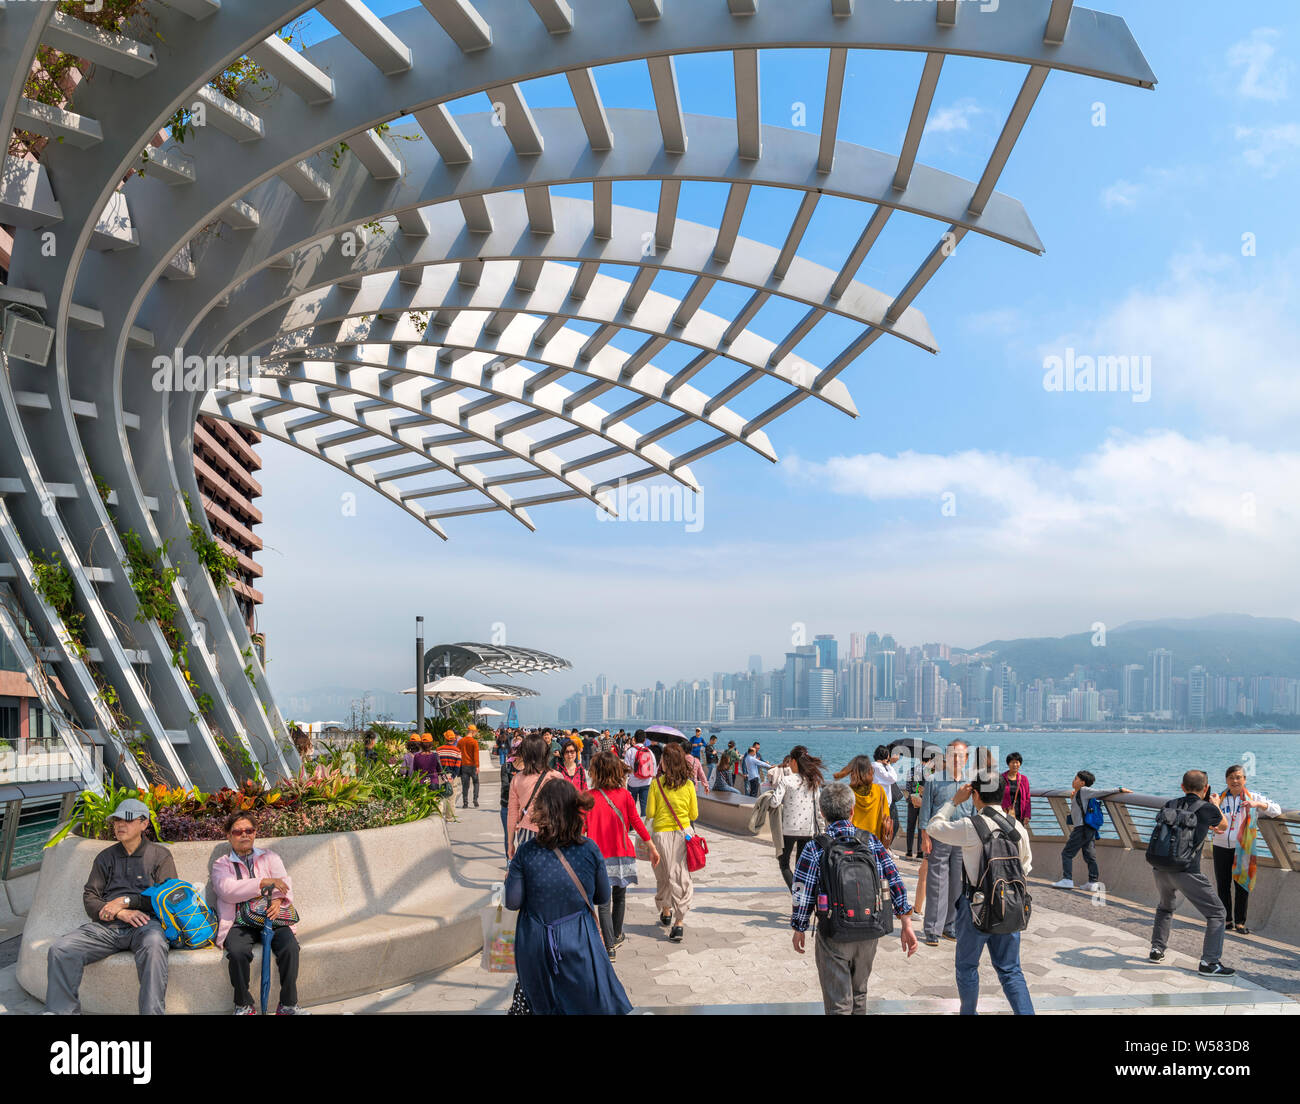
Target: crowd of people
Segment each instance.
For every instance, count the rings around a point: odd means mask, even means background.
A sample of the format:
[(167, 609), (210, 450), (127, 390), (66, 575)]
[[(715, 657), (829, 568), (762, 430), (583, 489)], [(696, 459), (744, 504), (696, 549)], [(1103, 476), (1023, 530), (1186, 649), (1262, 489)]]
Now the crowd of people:
[[(1020, 958), (1020, 935), (1030, 922), (1032, 792), (1020, 753), (1007, 754), (1003, 771), (990, 752), (956, 737), (942, 750), (930, 747), (902, 777), (898, 747), (855, 757), (828, 779), (825, 765), (800, 744), (775, 765), (764, 760), (758, 742), (741, 751), (697, 730), (689, 741), (644, 732), (501, 731), (492, 746), (501, 766), (500, 811), (506, 860), (505, 905), (519, 913), (515, 941), (517, 980), (512, 1012), (625, 1014), (632, 1007), (613, 967), (625, 937), (626, 891), (638, 882), (638, 859), (651, 863), (658, 920), (669, 942), (683, 943), (704, 845), (695, 830), (701, 794), (746, 791), (772, 823), (778, 870), (790, 893), (794, 951), (804, 955), (809, 927), (815, 923), (814, 956), (826, 1014), (863, 1014), (878, 941), (897, 930), (904, 952), (954, 943), (953, 977), (963, 1015), (977, 1011), (980, 961), (986, 951), (1013, 1013), (1034, 1013)], [(1247, 787), (1245, 769), (1233, 764), (1217, 794), (1202, 769), (1184, 773), (1181, 792), (1159, 811), (1147, 853), (1157, 899), (1149, 959), (1163, 961), (1179, 893), (1207, 919), (1199, 972), (1220, 977), (1235, 973), (1221, 962), (1226, 930), (1248, 935), (1247, 912), (1255, 877), (1259, 818), (1281, 815), (1279, 804)], [(52, 1013), (78, 1013), (78, 990), (85, 966), (122, 949), (136, 958), (140, 1014), (161, 1014), (165, 1004), (168, 944), (149, 891), (177, 877), (168, 848), (149, 839), (149, 809), (128, 798), (108, 820), (116, 842), (97, 855), (83, 894), (89, 922), (56, 940), (49, 951), (47, 1008)], [(257, 1013), (249, 986), (254, 951), (267, 923), (281, 987), (277, 1014), (304, 1014), (297, 993), (299, 949), (290, 875), (277, 854), (256, 847), (256, 818), (240, 811), (224, 823), (229, 848), (213, 859), (210, 882), (216, 901), (215, 942), (225, 953), (236, 1015)], [(459, 778), (462, 809), (478, 805), (479, 737), (472, 725), (466, 736), (413, 734), (400, 769), (453, 797)], [(1073, 779), (1058, 889), (1073, 889), (1072, 861), (1082, 853), (1089, 874), (1083, 890), (1103, 889), (1095, 844), (1104, 826), (1104, 800), (1131, 790), (1099, 787), (1094, 773), (1081, 768)], [(918, 862), (915, 900), (910, 901), (897, 862)], [(1206, 837), (1212, 838), (1214, 886), (1200, 868)]]

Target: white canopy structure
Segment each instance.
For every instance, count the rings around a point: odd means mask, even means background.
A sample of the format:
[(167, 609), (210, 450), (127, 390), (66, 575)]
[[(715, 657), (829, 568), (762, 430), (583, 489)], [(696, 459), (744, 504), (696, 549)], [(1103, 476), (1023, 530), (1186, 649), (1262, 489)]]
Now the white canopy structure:
[[(381, 19), (360, 0), (169, 0), (111, 34), (45, 3), (0, 3), (0, 131), (38, 137), (18, 143), (0, 175), (0, 224), (14, 228), (13, 258), (0, 297), (7, 310), (0, 387), (0, 596), (32, 631), (29, 678), (60, 689), (56, 708), (85, 743), (100, 743), (122, 780), (146, 781), (128, 743), (142, 745), (171, 783), (213, 789), (236, 782), (224, 743), (251, 756), (273, 777), (297, 766), (267, 682), (231, 596), (190, 551), (194, 419), (203, 412), (278, 439), (358, 479), (441, 537), (466, 516), (500, 512), (533, 529), (535, 506), (580, 499), (614, 510), (611, 486), (662, 477), (696, 490), (691, 464), (733, 444), (775, 461), (768, 427), (807, 399), (856, 415), (848, 384), (878, 340), (938, 348), (918, 302), (933, 276), (948, 263), (978, 279), (959, 244), (972, 233), (1036, 253), (1043, 248), (1021, 203), (995, 189), (1045, 81), (1054, 70), (1150, 89), (1156, 81), (1123, 20), (1061, 0), (1017, 0), (990, 7), (948, 0), (429, 0)], [(1006, 68), (1017, 90), (984, 168), (969, 181), (917, 161), (943, 67), (953, 57)], [(843, 95), (850, 58), (913, 55), (920, 78), (894, 92), (911, 110), (899, 147), (873, 151), (840, 138), (840, 115), (864, 109)], [(808, 80), (823, 109), (819, 128), (761, 116), (760, 69), (787, 49), (821, 60)], [(126, 534), (180, 573), (170, 591), (188, 651), (184, 668), (154, 621), (142, 620), (126, 562)], [(676, 74), (684, 54), (727, 56), (734, 117), (689, 113)], [(927, 228), (910, 275), (894, 288), (866, 283), (873, 247), (895, 219)], [(83, 78), (69, 103), (34, 102), (23, 88), (41, 46), (79, 58)], [(806, 228), (824, 202), (842, 204), (845, 251), (829, 266), (800, 253)], [(793, 216), (762, 242), (740, 233), (748, 209), (768, 189), (792, 197)], [(600, 74), (613, 65), (635, 66), (649, 83), (637, 107), (605, 107)], [(720, 215), (707, 226), (678, 215), (682, 188), (703, 182), (726, 185)], [(339, 32), (300, 52), (276, 33), (311, 11)], [(77, 609), (55, 609), (35, 555), (58, 554)], [(267, 76), (229, 99), (209, 82), (245, 57)], [(565, 81), (572, 104), (534, 110), (531, 81)], [(812, 334), (839, 350), (814, 362), (800, 352)], [(179, 108), (197, 125), (156, 143)], [(491, 110), (452, 111), (472, 95)]]

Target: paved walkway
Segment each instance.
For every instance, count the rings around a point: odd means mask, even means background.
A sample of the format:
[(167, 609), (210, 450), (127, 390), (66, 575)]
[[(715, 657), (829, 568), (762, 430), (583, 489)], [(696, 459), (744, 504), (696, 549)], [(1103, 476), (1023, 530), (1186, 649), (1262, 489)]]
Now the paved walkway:
[[(616, 969), (636, 1010), (656, 1014), (820, 1014), (822, 1007), (811, 951), (802, 958), (791, 949), (789, 895), (781, 881), (770, 840), (706, 830), (710, 848), (708, 867), (696, 876), (695, 904), (687, 919), (685, 943), (672, 945), (657, 922), (651, 867), (639, 863), (644, 884), (629, 891), (626, 924), (628, 940), (619, 951)], [(1237, 978), (1217, 982), (1196, 973), (1201, 927), (1176, 920), (1170, 955), (1159, 967), (1147, 961), (1150, 914), (1148, 907), (1113, 901), (1100, 910), (1081, 894), (1067, 894), (1036, 884), (1034, 921), (1022, 941), (1022, 960), (1035, 1006), (1039, 1013), (1212, 1014), (1300, 1013), (1300, 1005), (1288, 995), (1300, 973), (1300, 954), (1292, 947), (1255, 940), (1233, 942), (1233, 963), (1245, 968)], [(477, 955), (467, 962), (395, 989), (313, 1008), (317, 1014), (504, 1012), (510, 1002), (515, 977), (482, 971)], [(878, 953), (871, 983), (870, 1011), (882, 1013), (955, 1013), (958, 1007), (953, 976), (954, 944), (945, 941), (905, 959), (896, 937), (889, 938)], [(496, 773), (484, 772), (480, 809), (459, 810), (450, 828), (462, 880), (485, 888), (505, 877)], [(41, 1005), (18, 989), (11, 966), (0, 969), (0, 1013), (39, 1012)], [(981, 1012), (1009, 1012), (987, 958), (981, 965)], [(911, 893), (918, 864), (900, 861), (900, 867)]]
[[(822, 1007), (811, 951), (801, 958), (791, 947), (788, 893), (781, 880), (770, 840), (706, 830), (710, 849), (708, 867), (697, 875), (694, 907), (687, 918), (685, 942), (672, 945), (657, 921), (650, 864), (639, 864), (643, 884), (629, 891), (626, 924), (628, 940), (619, 950), (616, 969), (637, 1011), (659, 1014), (766, 1014), (821, 1013)], [(1149, 930), (1129, 931), (1054, 907), (1056, 894), (1036, 887), (1034, 920), (1022, 943), (1022, 960), (1037, 1011), (1044, 1013), (1300, 1013), (1300, 1003), (1245, 978), (1215, 982), (1196, 973), (1199, 934), (1186, 925), (1192, 955), (1175, 948), (1159, 967), (1147, 962)], [(319, 1012), (372, 1013), (502, 1012), (509, 1006), (515, 977), (482, 971), (476, 958), (397, 989), (321, 1007)], [(958, 1008), (953, 973), (954, 944), (945, 941), (937, 948), (920, 947), (911, 960), (904, 957), (896, 937), (889, 938), (877, 956), (871, 984), (872, 1011), (954, 1013)], [(464, 879), (482, 885), (503, 880), (505, 871), (496, 776), (484, 773), (480, 809), (458, 810), (451, 832)], [(1009, 1012), (987, 958), (981, 967), (981, 1012)], [(917, 863), (899, 862), (911, 893)]]

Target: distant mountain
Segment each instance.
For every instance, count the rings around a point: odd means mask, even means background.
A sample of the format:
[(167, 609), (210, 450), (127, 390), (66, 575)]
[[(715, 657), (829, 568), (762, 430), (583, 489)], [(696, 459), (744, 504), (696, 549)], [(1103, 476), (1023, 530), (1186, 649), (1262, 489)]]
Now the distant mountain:
[(1202, 665), (1215, 675), (1263, 675), (1300, 677), (1300, 621), (1235, 614), (1218, 614), (1199, 618), (1128, 622), (1107, 630), (1105, 647), (1094, 647), (1092, 631), (1065, 636), (992, 641), (973, 649), (958, 649), (964, 654), (995, 652), (997, 661), (1008, 663), (1022, 680), (1068, 675), (1075, 664), (1116, 667), (1128, 664), (1148, 665), (1148, 652), (1161, 647), (1173, 652), (1173, 674), (1184, 677), (1191, 666)]

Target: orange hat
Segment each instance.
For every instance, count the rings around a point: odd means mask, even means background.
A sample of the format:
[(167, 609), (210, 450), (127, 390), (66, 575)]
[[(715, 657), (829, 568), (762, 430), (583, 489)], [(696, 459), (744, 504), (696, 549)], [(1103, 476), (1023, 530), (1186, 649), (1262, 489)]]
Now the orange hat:
[(456, 734), (453, 729), (448, 729), (443, 734), (444, 738), (449, 739), (456, 739)]
[(433, 740), (432, 734), (427, 732), (418, 736), (419, 742), (432, 744)]

